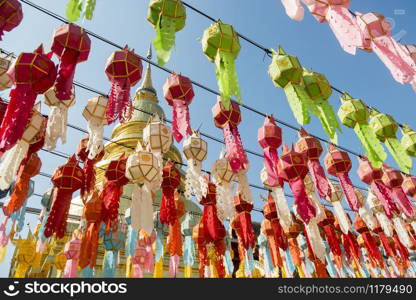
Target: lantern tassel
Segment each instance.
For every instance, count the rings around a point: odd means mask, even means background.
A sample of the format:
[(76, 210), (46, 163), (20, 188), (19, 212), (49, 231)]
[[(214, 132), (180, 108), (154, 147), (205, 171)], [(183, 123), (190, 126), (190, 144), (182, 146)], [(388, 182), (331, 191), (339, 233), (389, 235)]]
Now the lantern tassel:
[(283, 182), (278, 176), (278, 168), (277, 168), (279, 160), (276, 148), (275, 148), (268, 147), (264, 149), (264, 158), (265, 166), (268, 177), (267, 181), (270, 186), (274, 186), (278, 183), (282, 186), (283, 186)]
[(315, 256), (319, 259), (321, 263), (325, 263), (326, 261), (325, 254), (326, 254), (325, 250), (325, 246), (322, 239), (320, 235), (319, 229), (315, 220), (313, 218), (309, 223), (305, 223), (305, 228), (307, 233), (307, 237), (310, 243), (310, 245)]
[(63, 101), (71, 99), (72, 95), (72, 87), (75, 70), (79, 55), (79, 51), (66, 47), (60, 59), (60, 65), (55, 84), (56, 96), (59, 99)]
[(273, 191), (276, 197), (275, 198), (275, 202), (279, 217), (280, 222), (285, 232), (287, 232), (292, 224), (292, 219), (290, 211), (283, 189), (280, 187), (274, 187)]
[(337, 202), (332, 202), (333, 208), (334, 208), (334, 212), (337, 218), (338, 222), (340, 226), (341, 231), (345, 234), (347, 234), (349, 231), (351, 227), (351, 224), (346, 214), (344, 209), (341, 204), (340, 201), (335, 201)]
[(175, 45), (176, 22), (175, 18), (167, 17), (169, 16), (162, 15), (163, 10), (162, 10), (155, 28), (155, 33), (156, 33), (155, 37), (153, 41), (154, 46), (157, 51), (157, 56), (158, 64), (162, 66), (166, 64), (166, 63), (170, 58), (171, 52), (171, 48)]
[(174, 190), (175, 189), (163, 187), (165, 188), (162, 188), (163, 192), (162, 201), (161, 200), (160, 211), (160, 220), (162, 224), (172, 224), (175, 222), (176, 218), (176, 210), (174, 196)]
[(48, 216), (48, 219), (46, 224), (44, 233), (45, 237), (50, 238), (55, 232), (57, 238), (63, 238), (66, 232), (67, 218), (71, 202), (73, 192), (69, 190), (61, 189), (57, 189), (54, 195), (53, 204), (50, 212)]
[(401, 243), (405, 245), (407, 248), (411, 249), (413, 246), (413, 242), (412, 242), (407, 230), (406, 229), (405, 225), (400, 217), (396, 217), (394, 218), (393, 219), (393, 224), (396, 232)]
[(237, 74), (235, 68), (235, 54), (223, 51), (219, 49), (215, 58), (216, 74), (217, 80), (221, 95), (221, 100), (223, 105), (226, 110), (228, 110), (230, 105), (230, 97), (234, 95), (239, 103), (242, 104), (240, 89), (239, 87)]
[(304, 182), (302, 179), (298, 178), (297, 180), (291, 181), (289, 183), (291, 189), (294, 197), (297, 211), (298, 214), (305, 223), (309, 223), (310, 220), (316, 216), (316, 210), (314, 206), (309, 202), (309, 199), (306, 193), (305, 188)]
[(307, 102), (309, 98), (302, 86), (289, 83), (284, 89), (289, 105), (293, 113), (295, 118), (300, 125), (302, 125), (310, 123), (310, 116), (308, 110), (308, 106)]
[(319, 195), (322, 199), (326, 199), (327, 197), (331, 197), (331, 189), (325, 174), (325, 172), (322, 166), (319, 161), (320, 160), (314, 159), (309, 159), (308, 162), (308, 168), (310, 171), (311, 177), (314, 183), (315, 187), (319, 194)]
[(105, 252), (105, 255), (103, 267), (103, 277), (108, 278), (114, 278), (116, 270), (117, 260), (117, 251), (107, 250)]
[(77, 276), (77, 272), (78, 260), (76, 259), (68, 259), (66, 262), (65, 268), (64, 271), (62, 278), (76, 278)]
[(388, 138), (385, 140), (385, 144), (391, 154), (399, 167), (402, 171), (409, 174), (412, 167), (412, 161), (411, 159), (406, 152), (398, 139), (394, 138)]
[(349, 179), (348, 173), (338, 173), (337, 176), (340, 181), (341, 186), (345, 194), (348, 203), (350, 207), (353, 211), (358, 212), (360, 205), (359, 201), (350, 178)]
[(106, 118), (109, 125), (116, 121), (118, 118), (122, 118), (128, 108), (130, 99), (130, 84), (126, 83), (124, 85), (114, 82), (109, 96), (109, 100), (106, 112)]
[(362, 219), (368, 228), (371, 230), (375, 229), (377, 225), (377, 221), (371, 212), (367, 207), (363, 205), (359, 209), (359, 215)]
[(37, 94), (31, 90), (23, 91), (17, 88), (10, 91), (10, 101), (7, 108), (5, 115), (1, 124), (0, 133), (0, 153), (3, 153), (12, 148), (22, 137), (24, 133), (26, 127), (30, 120), (30, 116), (34, 105)]
[(56, 148), (56, 145), (59, 138), (61, 139), (62, 144), (66, 144), (67, 134), (67, 126), (68, 108), (63, 104), (60, 103), (51, 107), (49, 114), (45, 138), (45, 148), (50, 151)]
[(416, 211), (415, 209), (406, 195), (403, 191), (401, 187), (397, 188), (392, 188), (393, 195), (396, 199), (399, 206), (405, 215), (410, 218), (414, 217), (416, 215)]
[(176, 277), (176, 276), (178, 272), (179, 262), (179, 258), (181, 258), (177, 255), (174, 255), (170, 257), (169, 266), (169, 276), (173, 278)]
[(237, 126), (231, 125), (229, 121), (223, 128), (226, 147), (226, 156), (234, 173), (238, 173), (241, 169), (244, 169), (247, 164), (247, 159), (238, 130)]
[(88, 152), (88, 159), (94, 159), (103, 149), (103, 133), (104, 131), (103, 126), (103, 122), (97, 122), (96, 120), (92, 119), (88, 122), (88, 128), (87, 126), (88, 134), (88, 142), (86, 151)]
[(0, 189), (5, 190), (9, 188), (13, 181), (17, 173), (21, 163), (23, 160), (29, 148), (29, 144), (21, 139), (10, 149), (5, 152), (3, 156), (3, 159), (0, 164)]
[(78, 263), (80, 268), (84, 269), (88, 267), (92, 269), (95, 265), (97, 256), (98, 248), (99, 232), (98, 234), (99, 227), (98, 229), (98, 224), (94, 222), (89, 224), (87, 229), (82, 235), (81, 242), (80, 255)]
[(331, 104), (326, 100), (320, 100), (319, 104), (314, 102), (317, 100), (310, 100), (310, 104), (309, 107), (312, 113), (317, 116), (320, 121), (325, 132), (330, 139), (333, 144), (338, 144), (338, 139), (336, 130), (338, 129), (342, 133), (341, 128), (337, 120), (336, 115)]
[(304, 16), (304, 9), (300, 2), (300, 0), (281, 0), (282, 3), (285, 9), (286, 13), (290, 18), (294, 20), (299, 21), (303, 20)]
[(339, 241), (334, 228), (332, 225), (327, 225), (323, 227), (325, 233), (326, 239), (328, 243), (329, 248), (335, 257), (339, 257), (338, 258), (342, 256), (342, 254), (340, 246), (340, 241)]
[(385, 214), (390, 220), (393, 216), (393, 212), (397, 212), (398, 213), (397, 207), (396, 206), (391, 198), (391, 194), (389, 190), (381, 180), (376, 180), (378, 181), (373, 181), (371, 184), (371, 188), (374, 193), (375, 194), (369, 193), (367, 200), (368, 201), (369, 201), (369, 197), (376, 197), (380, 202), (383, 207)]
[(173, 135), (175, 139), (178, 143), (182, 140), (184, 136), (188, 135), (192, 135), (192, 130), (190, 124), (190, 116), (188, 104), (187, 106), (184, 101), (180, 100), (175, 100), (174, 98), (173, 103), (173, 118), (172, 123)]
[(154, 224), (153, 219), (153, 213), (152, 196), (150, 191), (150, 187), (145, 183), (142, 188), (135, 184), (132, 195), (131, 212), (131, 225), (134, 230), (138, 232), (141, 228), (149, 235), (152, 233)]
[(370, 232), (365, 232), (360, 235), (362, 236), (368, 253), (371, 257), (373, 259), (377, 261), (379, 267), (382, 269), (384, 268), (384, 261), (375, 241)]
[(116, 222), (118, 218), (119, 201), (122, 194), (122, 187), (115, 181), (109, 181), (105, 183), (103, 191), (100, 196), (103, 198), (102, 215), (103, 222), (108, 226), (106, 227), (112, 227), (111, 224)]
[(380, 168), (387, 157), (387, 155), (384, 150), (382, 146), (379, 142), (374, 132), (371, 128), (368, 123), (357, 123), (354, 128), (355, 133), (360, 140), (365, 150), (367, 156), (369, 160), (374, 168)]

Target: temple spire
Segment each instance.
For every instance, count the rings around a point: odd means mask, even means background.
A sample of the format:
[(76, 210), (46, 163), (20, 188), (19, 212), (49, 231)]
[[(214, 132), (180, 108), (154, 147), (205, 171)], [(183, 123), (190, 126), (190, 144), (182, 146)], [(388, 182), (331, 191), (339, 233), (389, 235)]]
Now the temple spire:
[[(151, 72), (151, 66), (149, 62), (147, 65), (147, 66), (143, 81), (141, 85), (136, 92), (136, 93), (145, 92), (151, 93), (155, 95), (156, 96), (157, 95), (156, 91), (153, 86)], [(147, 58), (150, 60), (152, 57), (152, 48), (150, 44), (149, 49), (147, 54)]]

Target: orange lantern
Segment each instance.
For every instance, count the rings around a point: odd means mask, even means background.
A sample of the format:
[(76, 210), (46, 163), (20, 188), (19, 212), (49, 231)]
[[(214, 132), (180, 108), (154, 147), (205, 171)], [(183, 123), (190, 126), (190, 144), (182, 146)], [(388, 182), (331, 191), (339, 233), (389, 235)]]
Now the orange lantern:
[(278, 247), (282, 249), (284, 251), (286, 250), (288, 246), (288, 242), (281, 225), (279, 221), (278, 214), (275, 202), (271, 194), (270, 192), (266, 203), (263, 207), (263, 213), (265, 218), (270, 221), (274, 234), (274, 239)]
[(254, 250), (255, 237), (251, 219), (251, 212), (253, 208), (253, 204), (248, 202), (244, 200), (240, 193), (234, 197), (234, 205), (236, 212), (235, 218), (233, 222), (241, 230), (235, 230), (238, 232), (243, 246), (246, 250), (250, 248)]

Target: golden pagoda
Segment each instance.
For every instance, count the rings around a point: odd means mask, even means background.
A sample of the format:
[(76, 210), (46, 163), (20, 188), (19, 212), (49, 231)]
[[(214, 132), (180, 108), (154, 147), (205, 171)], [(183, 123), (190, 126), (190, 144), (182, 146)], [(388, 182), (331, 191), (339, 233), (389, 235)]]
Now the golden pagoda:
[[(111, 140), (105, 144), (105, 154), (102, 160), (96, 166), (97, 177), (96, 181), (98, 186), (103, 182), (105, 170), (110, 162), (125, 153), (129, 154), (133, 152), (137, 145), (138, 141), (142, 141), (143, 135), (143, 130), (152, 116), (157, 113), (161, 119), (165, 119), (165, 114), (159, 103), (156, 90), (153, 86), (151, 68), (150, 64), (148, 64), (141, 86), (137, 90), (134, 97), (133, 105), (134, 109), (130, 120), (122, 124), (118, 124), (113, 130), (111, 136)], [(33, 268), (29, 268), (26, 277), (58, 277), (62, 272), (66, 260), (63, 254), (63, 248), (66, 242), (70, 240), (73, 232), (80, 226), (80, 220), (83, 210), (83, 203), (79, 196), (72, 200), (69, 215), (66, 236), (59, 240), (53, 240), (47, 244), (46, 249), (41, 258), (37, 258), (38, 264)], [(120, 200), (119, 213), (122, 217), (126, 209), (130, 207), (133, 184), (128, 184), (124, 186), (122, 198)], [(126, 259), (123, 248), (119, 253), (119, 258), (115, 277), (126, 277)], [(104, 246), (100, 244), (98, 252), (97, 263), (94, 269), (94, 273), (95, 277), (101, 277), (104, 253)], [(164, 156), (166, 159), (170, 159), (175, 162), (182, 163), (181, 153), (173, 144), (170, 149)], [(201, 210), (198, 205), (186, 199), (182, 199), (185, 204), (185, 210), (195, 215), (201, 215)], [(160, 190), (155, 194), (154, 205), (156, 211), (158, 209), (162, 195)], [(169, 254), (165, 252), (164, 259), (164, 276), (168, 275)], [(15, 250), (12, 261), (12, 266), (10, 270), (10, 277), (13, 277), (15, 271), (16, 257), (17, 251)], [(196, 258), (193, 273), (195, 277), (198, 273), (198, 263)], [(179, 270), (178, 277), (183, 277), (183, 267), (181, 263)], [(149, 50), (149, 59), (151, 56), (151, 50)], [(147, 274), (144, 276), (152, 276), (152, 274)], [(81, 278), (81, 271), (79, 275)]]

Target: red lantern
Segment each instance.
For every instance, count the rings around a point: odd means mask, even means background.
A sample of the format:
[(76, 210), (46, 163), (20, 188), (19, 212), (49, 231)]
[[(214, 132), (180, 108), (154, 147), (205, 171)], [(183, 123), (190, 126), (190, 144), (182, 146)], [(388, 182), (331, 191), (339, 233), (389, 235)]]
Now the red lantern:
[(384, 166), (383, 174), (382, 178), (383, 182), (386, 186), (392, 190), (392, 196), (397, 200), (398, 205), (406, 216), (410, 218), (416, 216), (416, 211), (410, 201), (407, 197), (402, 188), (403, 178), (401, 172), (393, 169), (388, 166)]
[(88, 35), (84, 29), (74, 24), (70, 23), (71, 24), (66, 24), (56, 29), (54, 33), (51, 49), (60, 59), (60, 64), (55, 86), (56, 97), (61, 100), (70, 100), (72, 96), (72, 87), (76, 64), (87, 60), (90, 52), (91, 45), (91, 41)]
[(130, 97), (130, 87), (134, 85), (141, 80), (143, 67), (140, 57), (134, 53), (134, 50), (129, 50), (126, 44), (125, 49), (114, 51), (113, 53), (108, 59), (105, 69), (105, 73), (112, 84), (112, 88), (109, 96), (109, 100), (106, 113), (106, 116), (108, 124), (112, 123), (117, 119), (124, 121), (123, 116), (126, 112), (128, 108)]
[(44, 54), (42, 44), (32, 53), (21, 53), (9, 69), (8, 74), (16, 87), (10, 91), (10, 101), (0, 129), (0, 154), (13, 147), (18, 140), (22, 138), (25, 128), (29, 121), (37, 94), (45, 93), (53, 84), (56, 77), (56, 68), (49, 56)]
[(263, 207), (263, 213), (265, 218), (270, 221), (274, 234), (274, 239), (278, 247), (282, 249), (285, 252), (288, 246), (288, 242), (281, 225), (280, 224), (277, 211), (276, 204), (270, 192), (268, 196), (267, 202)]
[(370, 162), (365, 158), (358, 158), (359, 166), (357, 173), (361, 180), (365, 183), (372, 186), (370, 187), (376, 196), (380, 201), (383, 207), (385, 213), (388, 218), (393, 218), (393, 213), (400, 214), (391, 196), (391, 192), (389, 188), (382, 182), (383, 171), (380, 169), (373, 168)]
[(312, 178), (315, 187), (319, 194), (322, 199), (327, 199), (331, 197), (331, 189), (323, 168), (320, 163), (319, 159), (323, 151), (322, 147), (318, 139), (313, 137), (305, 130), (302, 127), (299, 133), (299, 139), (297, 142), (295, 147), (296, 151), (304, 155), (307, 159), (308, 168)]
[[(273, 265), (275, 267), (282, 267), (283, 263), (275, 237), (274, 230), (271, 223), (268, 219), (263, 219), (261, 223), (261, 230), (267, 237), (268, 242), (271, 256)], [(239, 229), (237, 224), (235, 224), (235, 225), (237, 233)]]
[(23, 18), (23, 14), (21, 4), (18, 0), (5, 0), (0, 2), (0, 40), (2, 40), (2, 37), (5, 31), (9, 32), (19, 25)]
[(271, 186), (275, 186), (278, 182), (282, 187), (283, 182), (278, 176), (278, 156), (277, 149), (282, 143), (282, 129), (276, 125), (273, 115), (269, 117), (267, 116), (262, 127), (258, 129), (258, 141), (264, 152), (264, 162), (266, 170), (268, 177), (268, 184)]
[(217, 198), (216, 191), (216, 185), (210, 182), (208, 184), (206, 196), (201, 199), (200, 204), (204, 206), (203, 214), (202, 219), (204, 223), (206, 242), (209, 243), (213, 241), (216, 241), (224, 239), (226, 232), (224, 226), (219, 219), (217, 214), (216, 201), (217, 203), (216, 196)]
[(304, 183), (304, 179), (308, 173), (308, 169), (306, 160), (305, 156), (295, 151), (293, 147), (290, 149), (285, 145), (283, 145), (283, 152), (280, 158), (279, 163), (279, 175), (283, 180), (288, 182), (292, 191), (298, 214), (302, 219), (305, 223), (309, 223), (312, 218), (316, 216), (316, 211), (315, 207), (311, 204), (306, 192)]
[(65, 165), (59, 167), (55, 172), (52, 178), (52, 182), (55, 187), (53, 202), (51, 210), (47, 220), (44, 233), (45, 237), (51, 237), (55, 232), (58, 239), (64, 237), (66, 230), (67, 218), (73, 193), (82, 187), (84, 183), (84, 175), (82, 170), (79, 166), (75, 156), (75, 155), (70, 157)]
[(95, 158), (91, 159), (89, 158), (89, 154), (88, 147), (89, 137), (84, 137), (80, 142), (78, 146), (77, 153), (78, 158), (83, 162), (83, 169), (85, 178), (84, 185), (81, 189), (81, 196), (84, 202), (85, 202), (87, 196), (93, 189), (95, 185), (95, 176), (96, 174), (94, 166), (98, 162), (102, 159), (105, 153), (103, 149)]
[(192, 237), (195, 242), (198, 251), (199, 269), (199, 277), (204, 279), (205, 275), (205, 267), (209, 264), (208, 260), (207, 247), (205, 235), (205, 231), (204, 224), (203, 220), (201, 219), (199, 223), (193, 228)]
[(347, 152), (339, 150), (332, 145), (329, 145), (329, 149), (324, 161), (327, 169), (328, 173), (338, 178), (347, 200), (349, 205), (356, 213), (360, 207), (360, 204), (351, 181), (348, 174), (352, 167), (352, 163), (349, 157)]
[(242, 244), (245, 249), (251, 248), (254, 249), (255, 239), (254, 231), (252, 225), (251, 216), (250, 212), (251, 212), (253, 208), (253, 204), (248, 202), (244, 201), (242, 196), (239, 194), (234, 197), (234, 205), (236, 212), (234, 221), (236, 225), (239, 230), (236, 230), (239, 234)]
[(378, 266), (382, 269), (384, 269), (384, 261), (382, 256), (374, 239), (365, 223), (357, 213), (354, 223), (354, 227), (361, 237), (363, 239), (364, 245), (371, 260), (372, 260), (378, 263)]
[(89, 265), (91, 269), (95, 266), (96, 262), (98, 249), (99, 231), (100, 224), (102, 220), (102, 198), (98, 194), (94, 191), (86, 202), (84, 208), (83, 217), (86, 221), (86, 229), (82, 234), (81, 241), (81, 245), (79, 261), (78, 263), (80, 268), (83, 269)]
[(168, 78), (163, 87), (164, 92), (164, 96), (167, 101), (169, 105), (173, 107), (173, 118), (172, 123), (173, 135), (177, 142), (180, 142), (184, 136), (188, 135), (192, 135), (192, 130), (190, 124), (190, 117), (188, 105), (191, 103), (194, 97), (194, 93), (191, 80), (187, 77), (174, 73)]
[(325, 236), (332, 254), (333, 254), (338, 267), (341, 268), (341, 262), (342, 252), (340, 246), (340, 242), (337, 236), (334, 225), (335, 221), (335, 217), (331, 211), (325, 208), (325, 210), (324, 208), (326, 218), (317, 224), (320, 226), (324, 229)]
[(212, 109), (215, 126), (223, 130), (226, 147), (226, 156), (234, 173), (238, 173), (242, 169), (246, 169), (248, 161), (242, 144), (241, 138), (238, 131), (238, 125), (241, 121), (241, 114), (239, 106), (237, 102), (231, 100), (231, 104), (228, 111), (226, 110), (222, 103), (221, 99), (222, 98), (218, 97), (216, 105)]
[(161, 202), (160, 209), (160, 220), (162, 224), (169, 224), (173, 225), (176, 219), (176, 210), (175, 205), (174, 194), (176, 189), (180, 184), (181, 176), (174, 163), (169, 160), (165, 165), (162, 176), (163, 178), (161, 186), (162, 187), (163, 195)]
[(102, 219), (107, 226), (108, 229), (110, 227), (116, 230), (118, 222), (118, 215), (119, 203), (123, 190), (123, 186), (127, 184), (129, 180), (125, 175), (127, 158), (125, 154), (124, 154), (119, 158), (110, 162), (105, 173), (105, 177), (106, 179), (103, 190), (100, 196), (102, 199)]
[(414, 201), (416, 200), (416, 177), (414, 176), (406, 175), (402, 184), (402, 188), (406, 195), (413, 198), (413, 202)]

